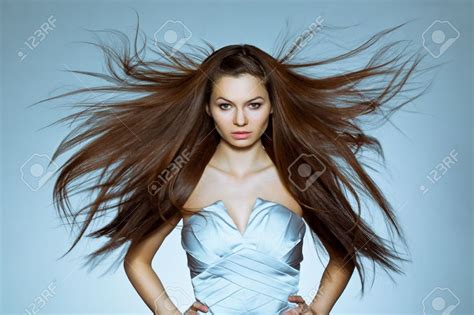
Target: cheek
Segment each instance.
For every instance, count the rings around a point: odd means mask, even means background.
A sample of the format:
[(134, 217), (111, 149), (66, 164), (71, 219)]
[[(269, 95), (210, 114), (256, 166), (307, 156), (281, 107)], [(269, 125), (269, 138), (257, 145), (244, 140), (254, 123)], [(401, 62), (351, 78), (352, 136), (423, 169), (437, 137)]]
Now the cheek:
[(218, 115), (214, 115), (213, 119), (215, 124), (218, 129), (225, 131), (232, 125), (232, 117), (229, 115), (222, 115), (216, 114)]
[(254, 127), (263, 131), (265, 130), (268, 125), (269, 119), (269, 117), (264, 117), (256, 119), (254, 123)]
[(224, 115), (214, 115), (214, 123), (222, 129), (229, 125), (229, 122), (232, 122), (232, 118), (230, 117), (231, 116), (227, 117)]

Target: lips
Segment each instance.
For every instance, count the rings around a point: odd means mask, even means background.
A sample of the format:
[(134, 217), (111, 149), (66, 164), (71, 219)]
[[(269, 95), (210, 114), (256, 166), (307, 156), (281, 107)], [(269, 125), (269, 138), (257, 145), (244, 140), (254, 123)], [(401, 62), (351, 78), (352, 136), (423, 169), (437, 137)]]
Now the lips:
[(241, 131), (237, 131), (239, 132), (232, 132), (232, 137), (237, 140), (244, 140), (250, 137), (250, 133), (252, 132)]

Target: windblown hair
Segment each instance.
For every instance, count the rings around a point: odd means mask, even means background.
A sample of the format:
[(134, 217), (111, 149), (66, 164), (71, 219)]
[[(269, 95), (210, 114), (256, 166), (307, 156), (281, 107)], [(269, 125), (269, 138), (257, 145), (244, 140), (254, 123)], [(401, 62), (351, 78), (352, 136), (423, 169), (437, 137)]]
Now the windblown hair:
[[(250, 44), (228, 45), (217, 50), (206, 41), (206, 48), (187, 43), (184, 47), (192, 47), (192, 51), (177, 50), (158, 42), (154, 51), (161, 57), (151, 61), (144, 61), (141, 55), (147, 47), (146, 38), (142, 47), (137, 50), (138, 26), (135, 34), (133, 55), (127, 36), (120, 31), (113, 31), (124, 45), (121, 52), (106, 45), (94, 44), (102, 49), (106, 57), (108, 74), (73, 70), (72, 72), (108, 80), (113, 85), (79, 89), (40, 101), (42, 102), (78, 93), (142, 93), (136, 97), (128, 99), (75, 103), (81, 110), (54, 122), (84, 120), (60, 142), (51, 160), (79, 145), (83, 144), (58, 170), (59, 174), (54, 185), (53, 200), (61, 219), (81, 230), (65, 255), (70, 252), (98, 218), (112, 213), (111, 220), (85, 235), (94, 238), (107, 237), (107, 242), (87, 256), (87, 264), (130, 242), (140, 242), (174, 216), (189, 212), (182, 207), (195, 187), (220, 140), (211, 117), (206, 115), (205, 108), (215, 81), (225, 75), (251, 74), (261, 79), (268, 91), (274, 111), (261, 141), (286, 187), (303, 208), (303, 216), (311, 230), (314, 241), (320, 241), (331, 256), (342, 259), (345, 264), (357, 267), (364, 295), (365, 267), (361, 259), (367, 259), (389, 270), (404, 274), (398, 263), (406, 261), (395, 248), (393, 240), (396, 236), (407, 246), (404, 233), (389, 202), (363, 167), (362, 150), (375, 152), (385, 160), (380, 141), (362, 131), (364, 118), (378, 117), (385, 121), (394, 112), (423, 93), (418, 94), (393, 107), (387, 106), (403, 89), (424, 56), (419, 52), (407, 54), (405, 49), (397, 50), (402, 41), (385, 44), (374, 53), (367, 64), (357, 69), (326, 76), (305, 74), (300, 70), (313, 69), (315, 74), (323, 66), (359, 55), (388, 34), (405, 24), (378, 32), (353, 50), (327, 59), (296, 63), (294, 58), (316, 32), (301, 36), (288, 47), (285, 41), (274, 56)], [(374, 232), (361, 213), (362, 193), (380, 208), (390, 236), (390, 242)], [(72, 207), (69, 199), (73, 192), (82, 193), (91, 192), (92, 201), (78, 210)], [(301, 165), (319, 175), (311, 178), (297, 172)], [(357, 208), (349, 201), (348, 191), (355, 198)], [(91, 175), (90, 179), (80, 181), (87, 175)], [(84, 221), (77, 220), (84, 215)]]

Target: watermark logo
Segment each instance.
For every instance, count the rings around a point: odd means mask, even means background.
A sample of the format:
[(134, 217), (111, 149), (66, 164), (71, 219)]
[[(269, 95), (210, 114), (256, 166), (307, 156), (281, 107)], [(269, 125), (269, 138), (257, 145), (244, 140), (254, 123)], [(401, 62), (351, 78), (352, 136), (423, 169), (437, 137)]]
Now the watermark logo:
[(159, 314), (158, 310), (164, 310), (168, 313), (178, 310), (184, 310), (194, 303), (194, 298), (188, 294), (180, 287), (168, 286), (154, 301), (155, 314)]
[(460, 32), (448, 21), (435, 20), (422, 34), (423, 46), (435, 59), (441, 56), (446, 52), (448, 48), (452, 46), (456, 40), (460, 37)]
[(432, 314), (438, 314), (447, 315), (451, 314), (454, 309), (460, 304), (460, 299), (448, 288), (444, 288), (436, 287), (424, 298), (422, 302), (423, 308), (423, 315)]
[(297, 187), (301, 191), (305, 191), (326, 171), (326, 167), (315, 154), (307, 154), (303, 153), (289, 165), (287, 169), (291, 183)]
[(20, 168), (21, 176), (22, 181), (33, 191), (39, 190), (49, 179), (59, 167), (56, 163), (49, 158), (46, 154), (39, 154), (35, 153), (26, 161), (23, 164)]
[(168, 20), (154, 33), (155, 45), (159, 48), (158, 42), (164, 43), (172, 47), (172, 51), (171, 56), (175, 54), (192, 36), (192, 33), (188, 27), (182, 22), (178, 20)]

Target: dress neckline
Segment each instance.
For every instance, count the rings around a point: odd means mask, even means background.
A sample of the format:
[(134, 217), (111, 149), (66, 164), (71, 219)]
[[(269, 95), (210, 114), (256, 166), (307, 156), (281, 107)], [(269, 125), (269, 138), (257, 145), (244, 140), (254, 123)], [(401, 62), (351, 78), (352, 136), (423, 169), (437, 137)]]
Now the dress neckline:
[[(222, 199), (219, 199), (212, 203), (200, 208), (205, 209), (218, 205), (220, 205), (224, 211), (225, 214), (234, 228), (240, 236), (241, 238), (245, 238), (246, 235), (255, 213), (256, 208), (263, 203), (268, 203), (277, 205), (282, 207), (286, 211), (300, 219), (302, 221), (303, 219), (301, 215), (295, 213), (295, 212), (284, 205), (280, 203), (268, 200), (261, 197), (256, 197), (251, 209), (249, 217), (245, 226), (243, 232), (241, 232), (234, 220), (231, 216), (227, 207)], [(193, 216), (194, 214), (190, 215)]]

